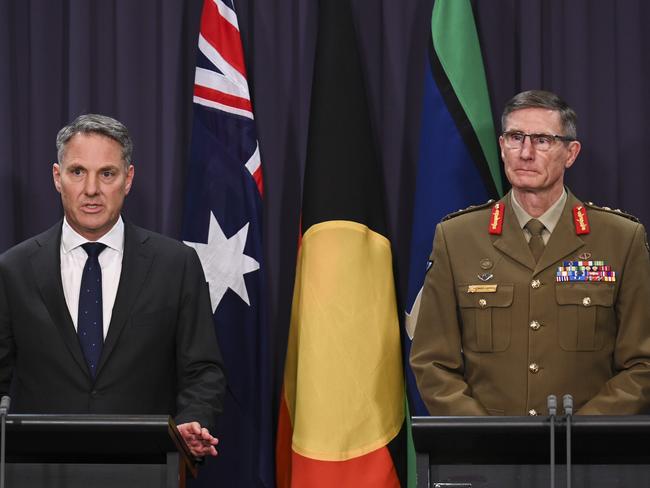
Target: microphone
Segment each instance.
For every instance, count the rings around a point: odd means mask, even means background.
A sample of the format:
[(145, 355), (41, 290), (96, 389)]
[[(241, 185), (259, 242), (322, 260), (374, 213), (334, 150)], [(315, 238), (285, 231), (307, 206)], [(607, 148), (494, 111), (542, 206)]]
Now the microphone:
[(571, 394), (565, 394), (563, 397), (563, 406), (565, 413), (565, 415), (569, 415), (569, 416), (573, 414), (573, 398)]
[(0, 398), (0, 488), (5, 488), (5, 463), (6, 447), (5, 443), (6, 429), (6, 419), (10, 405), (10, 396), (5, 395)]
[(555, 419), (557, 412), (557, 397), (551, 394), (547, 398), (547, 406), (549, 415), (550, 425), (550, 488), (555, 488)]
[(563, 406), (566, 418), (566, 456), (567, 488), (571, 488), (571, 421), (573, 413), (573, 398), (571, 394), (565, 394), (563, 397)]
[(5, 395), (1, 397), (0, 402), (0, 415), (7, 415), (10, 406), (10, 402), (11, 400), (9, 396)]

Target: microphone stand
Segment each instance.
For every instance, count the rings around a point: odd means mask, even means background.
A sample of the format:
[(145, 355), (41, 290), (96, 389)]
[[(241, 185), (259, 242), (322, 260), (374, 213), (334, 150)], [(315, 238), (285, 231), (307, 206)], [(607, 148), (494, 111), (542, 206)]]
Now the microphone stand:
[(0, 488), (5, 488), (5, 463), (6, 447), (5, 443), (6, 429), (6, 419), (10, 404), (10, 397), (5, 395), (0, 400)]
[(563, 404), (564, 410), (566, 417), (566, 458), (567, 488), (571, 488), (571, 425), (573, 410), (573, 400), (572, 395), (566, 393), (563, 397)]
[(555, 395), (549, 395), (547, 398), (547, 404), (549, 416), (550, 424), (550, 488), (555, 488), (555, 420), (557, 412), (557, 399)]

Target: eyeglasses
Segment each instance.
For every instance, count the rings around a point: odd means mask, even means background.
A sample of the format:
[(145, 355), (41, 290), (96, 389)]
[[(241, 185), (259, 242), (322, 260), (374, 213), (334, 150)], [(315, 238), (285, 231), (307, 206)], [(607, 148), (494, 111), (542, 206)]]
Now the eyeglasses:
[(524, 144), (526, 137), (530, 138), (531, 143), (536, 150), (541, 151), (548, 151), (554, 146), (557, 141), (570, 142), (577, 140), (572, 137), (540, 133), (536, 134), (530, 134), (518, 131), (507, 131), (501, 134), (505, 142), (505, 146), (509, 149), (520, 149)]

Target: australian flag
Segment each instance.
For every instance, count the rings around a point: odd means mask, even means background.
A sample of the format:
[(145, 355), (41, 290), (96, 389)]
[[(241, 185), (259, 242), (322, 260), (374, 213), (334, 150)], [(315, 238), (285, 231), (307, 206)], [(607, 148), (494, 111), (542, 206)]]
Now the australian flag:
[(209, 287), (217, 336), (224, 359), (228, 384), (224, 412), (214, 435), (219, 438), (219, 456), (206, 462), (193, 486), (263, 487), (270, 488), (274, 485), (271, 405), (272, 401), (268, 331), (264, 301), (264, 271), (262, 239), (262, 204), (263, 186), (261, 162), (237, 18), (231, 0), (204, 0), (201, 20), (194, 89), (193, 127), (189, 171), (186, 190), (182, 236), (185, 243), (195, 248), (200, 258)]

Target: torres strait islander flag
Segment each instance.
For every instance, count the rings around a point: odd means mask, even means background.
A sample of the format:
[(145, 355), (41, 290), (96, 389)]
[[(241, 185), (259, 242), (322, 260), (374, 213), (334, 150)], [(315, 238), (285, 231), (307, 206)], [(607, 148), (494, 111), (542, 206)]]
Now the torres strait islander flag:
[(384, 219), (383, 187), (379, 161), (374, 144), (349, 0), (320, 0), (318, 32), (311, 104), (306, 168), (304, 177), (301, 240), (298, 256), (278, 430), (276, 479), (280, 488), (398, 488), (400, 484), (396, 463), (405, 418), (403, 371), (391, 252)]
[(274, 487), (272, 395), (268, 329), (264, 299), (264, 274), (262, 239), (262, 170), (238, 24), (231, 0), (205, 0), (202, 13), (195, 75), (192, 140), (183, 222), (182, 237), (185, 243), (195, 248), (202, 263), (209, 289), (217, 335), (223, 357), (228, 384), (223, 413), (214, 435), (219, 438), (218, 457), (208, 459), (199, 471), (199, 479), (189, 481), (190, 486), (257, 487)]
[[(423, 105), (410, 257), (409, 282), (407, 298), (405, 356), (407, 362), (418, 313), (420, 297), (436, 224), (448, 213), (503, 195), (502, 182), (494, 127), (480, 47), (470, 0), (434, 0), (431, 23), (431, 38), (424, 76)], [(407, 366), (407, 379), (411, 413), (415, 415), (428, 415), (427, 411), (419, 395), (411, 369)]]

